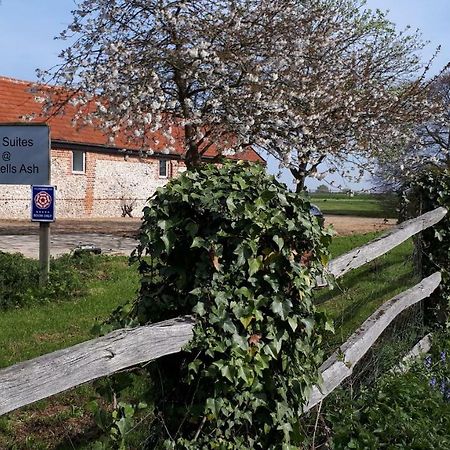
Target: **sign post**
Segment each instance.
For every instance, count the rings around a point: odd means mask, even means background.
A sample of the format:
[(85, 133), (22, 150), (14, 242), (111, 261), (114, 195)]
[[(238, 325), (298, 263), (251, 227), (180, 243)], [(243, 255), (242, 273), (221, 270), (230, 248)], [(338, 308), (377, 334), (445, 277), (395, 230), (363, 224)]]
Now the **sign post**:
[[(50, 133), (48, 125), (31, 123), (27, 124), (21, 123), (19, 124), (0, 124), (0, 184), (33, 185), (49, 186), (51, 181), (50, 158)], [(38, 220), (40, 224), (39, 242), (40, 278), (40, 283), (44, 284), (48, 282), (50, 259), (50, 220)], [(54, 195), (52, 195), (52, 210), (54, 214)]]
[(55, 186), (40, 186), (32, 185), (31, 204), (31, 220), (34, 221), (40, 222), (40, 241), (39, 250), (40, 272), (40, 284), (43, 285), (47, 283), (49, 277), (50, 249), (50, 223), (55, 220)]

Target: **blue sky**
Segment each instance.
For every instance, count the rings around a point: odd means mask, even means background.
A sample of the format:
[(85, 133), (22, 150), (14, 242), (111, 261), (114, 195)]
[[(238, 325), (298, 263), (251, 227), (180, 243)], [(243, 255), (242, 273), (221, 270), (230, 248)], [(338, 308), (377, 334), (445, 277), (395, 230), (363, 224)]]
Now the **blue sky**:
[[(54, 37), (70, 23), (71, 17), (71, 12), (76, 3), (72, 0), (0, 0), (0, 75), (32, 81), (36, 79), (35, 68), (49, 68), (58, 62), (57, 56), (64, 44), (60, 41), (55, 41)], [(390, 10), (389, 18), (401, 29), (409, 25), (414, 29), (420, 29), (425, 40), (431, 41), (423, 55), (424, 60), (429, 59), (439, 44), (443, 47), (435, 62), (433, 73), (438, 72), (450, 59), (450, 0), (367, 0), (368, 7), (375, 9)], [(277, 171), (276, 164), (272, 163), (268, 167), (273, 173)], [(290, 184), (289, 177), (285, 175), (283, 179)], [(314, 187), (317, 183), (311, 182), (309, 186)], [(365, 183), (359, 187), (367, 187), (369, 183)]]

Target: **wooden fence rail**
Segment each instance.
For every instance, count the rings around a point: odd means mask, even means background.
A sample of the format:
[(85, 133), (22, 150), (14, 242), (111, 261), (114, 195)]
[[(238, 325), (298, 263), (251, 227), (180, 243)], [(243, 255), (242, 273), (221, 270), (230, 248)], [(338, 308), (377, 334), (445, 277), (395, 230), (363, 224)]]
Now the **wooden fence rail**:
[[(194, 321), (191, 317), (184, 317), (137, 328), (117, 330), (103, 337), (89, 341), (61, 350), (0, 370), (0, 415), (87, 382), (160, 357), (178, 352), (191, 340)], [(325, 362), (321, 369), (323, 384), (321, 388), (315, 387), (305, 408), (305, 412), (319, 402), (351, 374), (354, 366), (373, 344), (387, 326), (405, 309), (430, 295), (441, 282), (441, 273), (435, 273), (415, 286), (382, 305), (342, 347), (340, 352), (333, 355)], [(447, 212), (443, 207), (401, 225), (384, 237), (388, 243), (384, 245), (381, 238), (330, 262), (330, 271), (338, 276), (381, 255), (413, 235), (441, 220)]]
[[(52, 353), (0, 370), (0, 415), (87, 382), (162, 356), (179, 352), (192, 338), (193, 319), (188, 316), (137, 328), (117, 330), (103, 337)], [(412, 305), (429, 296), (440, 284), (441, 274), (437, 272), (414, 287), (395, 297), (381, 306), (341, 347), (339, 352), (332, 355), (321, 367), (323, 382), (321, 387), (314, 387), (309, 402), (304, 408), (305, 413), (331, 393), (346, 377), (350, 376), (356, 363), (360, 360), (390, 323), (403, 311)]]
[(131, 329), (120, 329), (105, 336), (29, 360), (0, 370), (0, 415), (87, 382), (113, 373), (123, 369), (156, 359), (162, 356), (179, 352), (192, 338), (194, 322), (192, 318), (184, 317)]
[(441, 272), (436, 272), (412, 288), (402, 293), (383, 304), (376, 312), (372, 314), (354, 334), (322, 365), (320, 370), (322, 375), (323, 382), (320, 387), (316, 386), (313, 388), (308, 404), (304, 407), (304, 412), (309, 410), (321, 401), (342, 383), (345, 379), (351, 375), (356, 364), (363, 357), (393, 320), (403, 311), (420, 301), (430, 296), (439, 285), (441, 281)]
[(349, 271), (360, 267), (386, 253), (390, 250), (396, 247), (414, 235), (434, 225), (444, 218), (447, 213), (445, 208), (441, 207), (424, 214), (414, 219), (401, 223), (380, 237), (360, 247), (342, 255), (330, 261), (328, 266), (328, 270), (335, 278), (339, 278)]

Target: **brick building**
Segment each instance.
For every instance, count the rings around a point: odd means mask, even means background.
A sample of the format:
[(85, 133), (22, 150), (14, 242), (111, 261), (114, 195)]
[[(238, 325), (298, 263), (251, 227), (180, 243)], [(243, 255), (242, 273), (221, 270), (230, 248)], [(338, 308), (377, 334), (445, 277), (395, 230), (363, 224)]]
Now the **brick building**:
[[(52, 184), (57, 186), (57, 216), (61, 218), (66, 217), (119, 217), (125, 207), (132, 207), (135, 214), (139, 215), (146, 201), (156, 188), (162, 186), (172, 177), (185, 170), (181, 155), (182, 153), (180, 130), (175, 135), (175, 153), (165, 154), (163, 139), (155, 139), (155, 144), (152, 149), (153, 155), (144, 158), (140, 157), (139, 149), (119, 140), (114, 145), (108, 144), (108, 138), (94, 127), (75, 128), (72, 123), (72, 115), (68, 113), (50, 118), (46, 121), (50, 128), (51, 136), (51, 172)], [(36, 100), (31, 83), (0, 76), (0, 123), (6, 124), (24, 122), (27, 115), (40, 113), (41, 105)], [(30, 187), (22, 185), (0, 185), (0, 218), (28, 218), (30, 214)], [(242, 160), (265, 162), (255, 151), (249, 150), (239, 156)], [(214, 157), (214, 148), (205, 155), (206, 159)], [(34, 118), (39, 123), (44, 119)]]

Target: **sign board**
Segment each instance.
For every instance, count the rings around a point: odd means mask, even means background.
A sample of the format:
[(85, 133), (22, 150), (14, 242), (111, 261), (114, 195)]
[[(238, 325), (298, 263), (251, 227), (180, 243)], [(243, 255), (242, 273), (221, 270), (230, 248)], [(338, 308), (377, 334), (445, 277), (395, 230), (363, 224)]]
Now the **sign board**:
[(50, 173), (50, 148), (49, 127), (44, 124), (23, 124), (19, 125), (0, 125), (0, 184), (12, 184), (29, 185), (48, 184)]
[(37, 222), (55, 222), (55, 186), (32, 186), (31, 216), (31, 220)]

